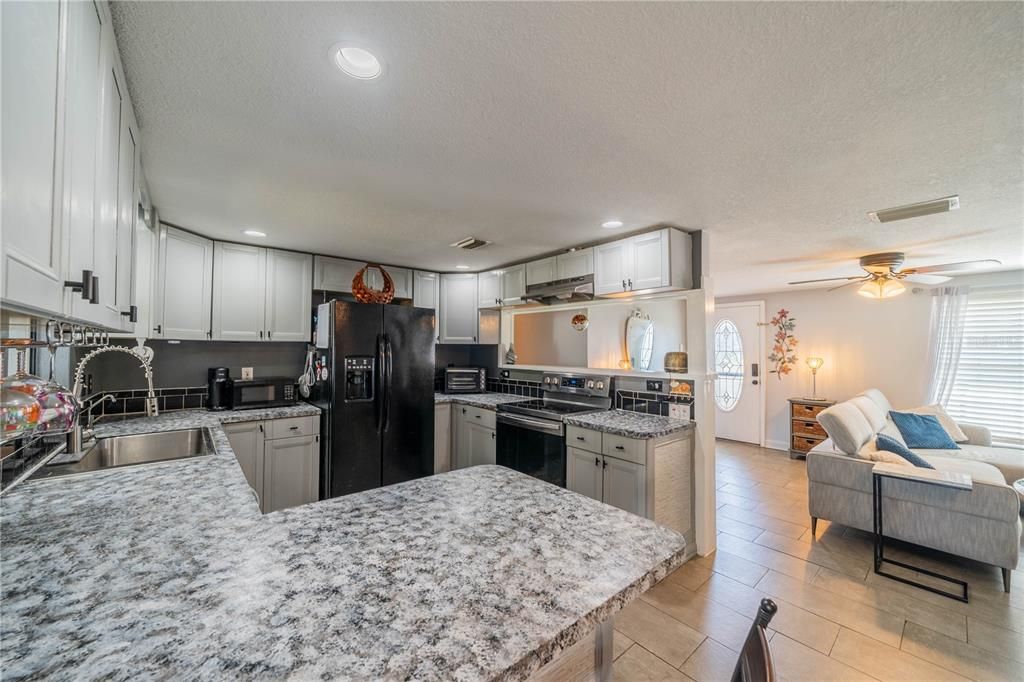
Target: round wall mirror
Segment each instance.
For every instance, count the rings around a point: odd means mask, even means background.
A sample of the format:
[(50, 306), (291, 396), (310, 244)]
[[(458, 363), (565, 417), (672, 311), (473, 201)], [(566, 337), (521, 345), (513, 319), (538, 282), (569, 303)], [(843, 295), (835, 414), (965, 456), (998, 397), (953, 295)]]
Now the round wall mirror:
[(625, 336), (626, 351), (630, 366), (633, 370), (650, 371), (653, 357), (653, 345), (654, 325), (649, 315), (638, 309), (633, 311), (626, 323)]

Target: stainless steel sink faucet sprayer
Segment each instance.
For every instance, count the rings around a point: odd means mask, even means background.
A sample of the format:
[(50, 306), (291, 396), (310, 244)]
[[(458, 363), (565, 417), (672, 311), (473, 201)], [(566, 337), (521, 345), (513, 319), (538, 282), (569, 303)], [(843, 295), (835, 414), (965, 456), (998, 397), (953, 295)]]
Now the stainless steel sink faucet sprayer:
[[(74, 377), (73, 394), (81, 406), (80, 412), (73, 431), (69, 436), (69, 451), (80, 451), (83, 440), (80, 420), (82, 416), (89, 413), (91, 404), (86, 404), (86, 400), (81, 394), (83, 388), (85, 367), (94, 358), (103, 353), (120, 352), (128, 354), (140, 361), (147, 383), (147, 396), (145, 400), (145, 408), (146, 416), (158, 416), (158, 410), (156, 398), (153, 386), (151, 360), (152, 350), (140, 345), (134, 348), (110, 345), (97, 348), (83, 357), (76, 368)], [(140, 348), (149, 351), (148, 355), (140, 352)], [(110, 398), (110, 396), (102, 396), (101, 401)]]

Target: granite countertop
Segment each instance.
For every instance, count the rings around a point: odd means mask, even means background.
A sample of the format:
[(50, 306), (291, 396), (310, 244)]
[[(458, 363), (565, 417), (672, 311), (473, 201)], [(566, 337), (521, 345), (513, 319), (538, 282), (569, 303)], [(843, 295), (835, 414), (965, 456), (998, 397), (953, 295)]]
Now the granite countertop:
[(0, 664), (5, 678), (48, 677), (60, 679), (178, 677), (198, 678), (523, 679), (683, 562), (685, 545), (681, 535), (647, 520), (501, 467), (483, 465), (262, 516), (219, 423), (288, 416), (310, 408), (302, 407), (240, 413), (182, 412), (99, 426), (102, 435), (207, 426), (217, 451), (210, 456), (26, 483), (4, 495), (0, 516), (4, 541), (0, 606)]
[(567, 424), (628, 437), (645, 439), (656, 438), (694, 428), (693, 421), (645, 414), (629, 411), (615, 409), (607, 411), (566, 416), (564, 420)]
[(494, 409), (499, 404), (531, 400), (532, 397), (500, 393), (456, 394), (448, 394), (439, 392), (435, 392), (435, 404), (444, 403), (453, 403), (469, 405), (489, 409)]

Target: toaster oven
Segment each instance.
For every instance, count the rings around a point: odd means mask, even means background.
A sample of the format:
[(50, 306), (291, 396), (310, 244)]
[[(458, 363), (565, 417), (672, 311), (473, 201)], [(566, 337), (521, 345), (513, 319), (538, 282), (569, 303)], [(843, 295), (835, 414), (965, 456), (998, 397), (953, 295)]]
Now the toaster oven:
[(445, 393), (481, 393), (486, 392), (486, 369), (481, 367), (447, 367), (445, 371)]

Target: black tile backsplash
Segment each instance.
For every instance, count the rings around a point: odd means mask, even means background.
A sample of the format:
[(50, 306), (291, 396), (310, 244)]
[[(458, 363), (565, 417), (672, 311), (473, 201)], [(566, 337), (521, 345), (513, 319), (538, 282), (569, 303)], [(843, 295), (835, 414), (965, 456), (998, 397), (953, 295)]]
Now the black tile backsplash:
[[(197, 387), (176, 387), (155, 389), (154, 393), (157, 399), (157, 407), (160, 412), (188, 409), (201, 409), (206, 407), (207, 389), (204, 385)], [(145, 400), (147, 390), (132, 390), (112, 391), (108, 393), (113, 396), (114, 400), (95, 404), (91, 409), (93, 417), (108, 416), (141, 415), (145, 413)]]
[(543, 390), (540, 382), (506, 379), (501, 379), (490, 377), (487, 380), (487, 387), (488, 391), (506, 394), (522, 396), (532, 398), (542, 398)]
[(616, 390), (614, 406), (619, 409), (660, 416), (669, 416), (669, 405), (675, 403), (689, 406), (689, 418), (693, 419), (693, 397), (658, 393)]

